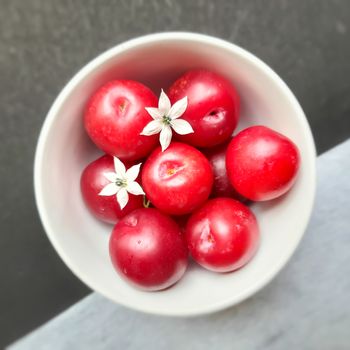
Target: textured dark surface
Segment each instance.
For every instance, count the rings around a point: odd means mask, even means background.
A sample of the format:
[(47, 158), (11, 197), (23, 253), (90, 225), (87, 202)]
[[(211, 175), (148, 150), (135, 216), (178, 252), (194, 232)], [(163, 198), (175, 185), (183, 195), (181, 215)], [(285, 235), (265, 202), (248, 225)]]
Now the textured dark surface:
[(0, 210), (1, 223), (0, 244), (0, 347), (38, 326), (89, 292), (68, 270), (51, 247), (44, 233), (38, 217), (34, 201), (32, 185), (32, 171), (34, 152), (38, 134), (46, 113), (57, 94), (70, 77), (83, 65), (100, 52), (127, 39), (147, 33), (169, 30), (195, 31), (214, 35), (236, 43), (253, 52), (274, 68), (294, 91), (305, 111), (313, 130), (319, 153), (350, 136), (350, 2), (346, 0), (338, 1), (320, 0), (298, 1), (231, 1), (150, 1), (108, 1), (0, 0), (0, 100), (1, 112), (0, 134), (1, 146), (0, 189), (1, 193)]

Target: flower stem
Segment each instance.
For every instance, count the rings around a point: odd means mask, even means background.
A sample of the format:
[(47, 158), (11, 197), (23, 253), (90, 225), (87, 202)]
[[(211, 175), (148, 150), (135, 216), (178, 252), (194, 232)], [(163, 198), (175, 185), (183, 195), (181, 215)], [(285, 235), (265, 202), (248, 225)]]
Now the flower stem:
[(149, 208), (150, 204), (150, 202), (145, 195), (144, 197), (143, 195), (143, 204), (144, 208)]

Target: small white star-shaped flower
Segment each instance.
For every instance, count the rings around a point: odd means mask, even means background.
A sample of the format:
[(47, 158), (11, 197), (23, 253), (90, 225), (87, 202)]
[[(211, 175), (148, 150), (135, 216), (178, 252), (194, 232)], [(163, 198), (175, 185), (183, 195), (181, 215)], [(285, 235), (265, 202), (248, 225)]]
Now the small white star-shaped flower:
[(167, 95), (161, 90), (158, 104), (158, 108), (150, 107), (146, 107), (147, 111), (154, 120), (153, 120), (146, 125), (140, 135), (145, 135), (147, 136), (156, 134), (160, 132), (160, 143), (163, 151), (169, 146), (172, 136), (172, 128), (177, 133), (181, 135), (189, 134), (194, 132), (190, 123), (183, 119), (178, 119), (185, 111), (187, 107), (187, 96), (181, 99), (172, 105)]
[(141, 186), (135, 181), (138, 176), (140, 169), (141, 163), (131, 167), (127, 170), (122, 162), (118, 158), (114, 157), (114, 161), (115, 173), (113, 172), (104, 173), (104, 175), (110, 182), (101, 191), (98, 195), (105, 196), (109, 196), (116, 195), (116, 197), (121, 209), (122, 209), (127, 205), (129, 198), (129, 193), (136, 195), (143, 195), (145, 194)]

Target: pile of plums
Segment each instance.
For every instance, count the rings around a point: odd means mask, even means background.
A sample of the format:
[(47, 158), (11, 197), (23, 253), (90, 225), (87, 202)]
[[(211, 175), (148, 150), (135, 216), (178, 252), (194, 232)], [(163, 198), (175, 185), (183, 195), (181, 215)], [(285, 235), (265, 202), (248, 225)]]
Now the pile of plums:
[(202, 70), (191, 70), (179, 77), (166, 91), (161, 90), (159, 100), (151, 89), (139, 82), (130, 80), (113, 80), (100, 87), (90, 98), (84, 111), (84, 126), (90, 138), (105, 154), (87, 166), (81, 175), (81, 192), (87, 207), (98, 219), (115, 225), (110, 236), (109, 251), (113, 266), (122, 277), (136, 287), (150, 291), (165, 289), (178, 281), (185, 273), (190, 253), (194, 261), (206, 269), (217, 272), (229, 272), (241, 268), (253, 257), (259, 246), (259, 227), (255, 216), (248, 206), (252, 201), (264, 201), (276, 198), (287, 192), (294, 185), (300, 162), (297, 146), (285, 136), (265, 126), (251, 126), (233, 135), (239, 119), (240, 101), (236, 88), (225, 78), (213, 72)]

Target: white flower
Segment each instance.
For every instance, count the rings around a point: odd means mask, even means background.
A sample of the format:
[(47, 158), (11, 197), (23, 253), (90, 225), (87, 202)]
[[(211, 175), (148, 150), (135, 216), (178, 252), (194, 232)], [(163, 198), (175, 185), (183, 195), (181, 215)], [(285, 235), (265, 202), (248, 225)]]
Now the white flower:
[(153, 120), (146, 125), (140, 135), (145, 135), (147, 136), (156, 134), (160, 132), (160, 143), (163, 151), (169, 146), (172, 136), (172, 128), (177, 133), (181, 135), (189, 134), (194, 132), (190, 124), (185, 119), (178, 119), (185, 111), (187, 107), (187, 96), (178, 101), (172, 106), (168, 97), (162, 89), (161, 92), (158, 104), (158, 108), (146, 107), (147, 111), (154, 120)]
[(116, 195), (116, 197), (121, 209), (125, 207), (128, 202), (129, 198), (128, 192), (135, 195), (143, 195), (145, 194), (141, 186), (135, 181), (138, 176), (140, 169), (141, 163), (133, 166), (127, 170), (122, 162), (118, 158), (114, 157), (114, 161), (115, 173), (113, 172), (104, 173), (104, 175), (110, 182), (101, 191), (98, 195), (105, 196), (109, 196)]

